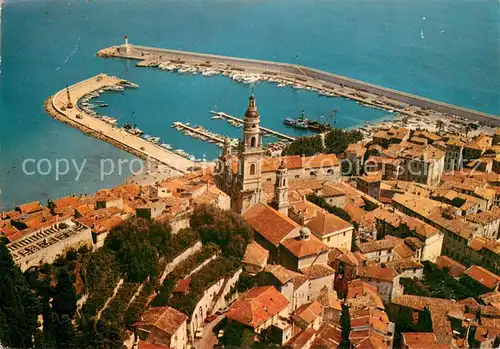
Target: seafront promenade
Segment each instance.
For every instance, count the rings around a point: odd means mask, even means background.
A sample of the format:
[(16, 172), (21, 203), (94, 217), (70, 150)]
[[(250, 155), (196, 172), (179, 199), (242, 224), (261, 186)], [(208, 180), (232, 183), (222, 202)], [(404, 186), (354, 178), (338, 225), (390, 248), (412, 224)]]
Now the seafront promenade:
[[(172, 171), (171, 175), (183, 174), (189, 171), (189, 168), (195, 166), (195, 163), (168, 150), (158, 145), (141, 138), (107, 122), (94, 117), (84, 111), (79, 107), (77, 102), (83, 97), (93, 92), (101, 90), (106, 87), (123, 85), (126, 81), (118, 78), (104, 74), (100, 74), (71, 86), (66, 89), (61, 90), (46, 100), (45, 105), (47, 111), (51, 116), (60, 121), (70, 125), (94, 137), (101, 139), (143, 159), (156, 161), (169, 167)], [(71, 101), (72, 107), (68, 109), (68, 94)]]
[(297, 84), (302, 87), (328, 93), (332, 95), (351, 99), (365, 105), (396, 112), (413, 117), (431, 114), (435, 118), (440, 118), (456, 116), (484, 123), (495, 127), (500, 126), (500, 117), (474, 110), (387, 88), (358, 80), (303, 66), (292, 64), (217, 55), (140, 46), (128, 43), (103, 49), (97, 54), (101, 57), (111, 57), (140, 60), (140, 66), (156, 66), (162, 62), (171, 62), (207, 68), (213, 68), (219, 72), (227, 70), (244, 74), (257, 74), (269, 81), (280, 81)]

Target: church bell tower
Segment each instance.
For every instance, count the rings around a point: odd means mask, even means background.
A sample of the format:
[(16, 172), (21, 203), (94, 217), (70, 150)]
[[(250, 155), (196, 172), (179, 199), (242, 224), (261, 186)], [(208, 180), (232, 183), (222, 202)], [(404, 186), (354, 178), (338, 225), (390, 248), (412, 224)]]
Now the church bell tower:
[(243, 133), (243, 143), (238, 154), (239, 160), (239, 165), (237, 185), (237, 194), (236, 201), (234, 206), (237, 212), (242, 213), (252, 205), (261, 201), (261, 195), (262, 191), (261, 186), (261, 170), (263, 156), (262, 141), (259, 128), (260, 116), (257, 109), (254, 94), (250, 96), (248, 107), (245, 113)]
[(287, 169), (284, 160), (282, 160), (280, 165), (277, 170), (276, 175), (276, 181), (274, 191), (274, 203), (276, 206), (277, 210), (286, 216), (288, 216), (288, 208), (289, 204), (288, 199), (288, 182)]

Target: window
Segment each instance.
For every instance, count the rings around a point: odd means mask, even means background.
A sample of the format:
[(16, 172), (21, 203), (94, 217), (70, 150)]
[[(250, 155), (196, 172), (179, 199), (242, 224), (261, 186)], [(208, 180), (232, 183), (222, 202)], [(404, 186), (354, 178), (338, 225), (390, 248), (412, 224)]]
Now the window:
[(344, 231), (343, 234), (344, 238), (346, 234)]
[(139, 338), (143, 340), (147, 340), (149, 335), (150, 331), (149, 331), (145, 329), (139, 328), (138, 330), (138, 334)]
[(256, 147), (256, 137), (252, 137), (251, 140), (251, 147)]
[(250, 167), (250, 175), (255, 175), (256, 171), (256, 168), (255, 164), (251, 164)]
[(283, 186), (286, 186), (286, 179), (283, 179)]
[(299, 179), (300, 177), (300, 175), (295, 175), (295, 179)]

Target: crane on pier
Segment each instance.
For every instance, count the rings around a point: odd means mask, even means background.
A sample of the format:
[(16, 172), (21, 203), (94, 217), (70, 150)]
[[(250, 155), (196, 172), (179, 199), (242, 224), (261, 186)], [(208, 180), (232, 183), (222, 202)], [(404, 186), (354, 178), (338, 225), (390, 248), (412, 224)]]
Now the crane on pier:
[(66, 85), (66, 92), (68, 101), (67, 102), (66, 108), (69, 109), (73, 108), (73, 103), (71, 101), (70, 93), (68, 85)]

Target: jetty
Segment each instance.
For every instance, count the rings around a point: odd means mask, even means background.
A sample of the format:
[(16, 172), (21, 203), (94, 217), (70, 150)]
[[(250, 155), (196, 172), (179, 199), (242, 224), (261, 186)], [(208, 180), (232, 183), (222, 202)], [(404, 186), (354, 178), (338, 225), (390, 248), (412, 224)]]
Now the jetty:
[(172, 124), (172, 127), (182, 131), (186, 134), (202, 140), (207, 140), (220, 146), (224, 145), (224, 138), (209, 131), (200, 126), (192, 127), (186, 124), (179, 121), (177, 121)]
[(500, 116), (479, 111), (384, 87), (332, 73), (300, 65), (294, 64), (193, 52), (132, 45), (127, 40), (124, 44), (105, 48), (98, 52), (98, 56), (139, 60), (138, 66), (164, 67), (168, 70), (175, 70), (181, 73), (195, 73), (200, 72), (207, 76), (215, 74), (222, 74), (244, 83), (253, 83), (259, 81), (275, 82), (280, 86), (290, 85), (294, 87), (317, 91), (321, 94), (327, 96), (337, 96), (354, 100), (363, 105), (383, 109), (390, 112), (394, 111), (412, 117), (427, 115), (431, 113), (438, 118), (444, 117), (463, 118), (480, 122), (495, 127), (500, 126)]
[(46, 100), (45, 107), (49, 115), (58, 120), (80, 130), (85, 133), (114, 145), (132, 154), (145, 159), (151, 159), (167, 166), (176, 173), (181, 174), (186, 173), (195, 166), (194, 162), (158, 145), (130, 133), (105, 121), (87, 113), (84, 109), (80, 107), (78, 101), (89, 94), (97, 92), (99, 93), (103, 92), (107, 89), (116, 90), (117, 87), (137, 86), (125, 80), (104, 74), (99, 74), (95, 76), (67, 87), (57, 92)]
[[(276, 137), (277, 138), (289, 141), (293, 141), (296, 139), (293, 137), (273, 130), (260, 126), (261, 134), (266, 135), (271, 135)], [(223, 119), (229, 120), (238, 124), (242, 124), (244, 123), (243, 119), (230, 115), (224, 112), (210, 111), (211, 114), (217, 117), (219, 117)]]

